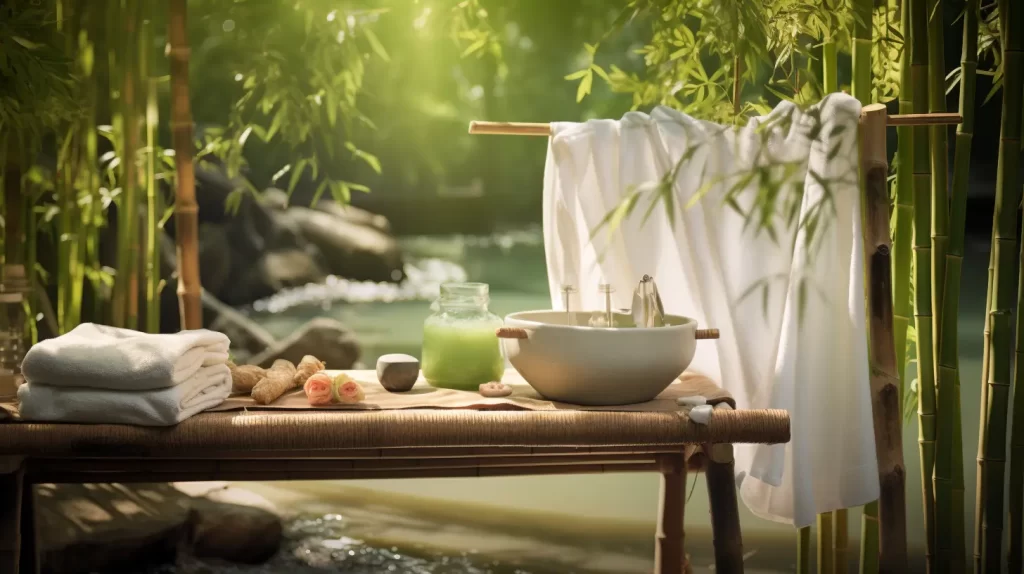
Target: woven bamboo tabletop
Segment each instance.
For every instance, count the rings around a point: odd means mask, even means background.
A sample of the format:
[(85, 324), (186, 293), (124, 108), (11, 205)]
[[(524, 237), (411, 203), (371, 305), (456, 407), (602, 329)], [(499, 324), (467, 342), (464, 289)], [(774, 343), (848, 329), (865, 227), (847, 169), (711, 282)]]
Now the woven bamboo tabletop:
[(10, 423), (0, 426), (0, 455), (118, 457), (220, 457), (233, 452), (249, 453), (354, 449), (477, 447), (525, 447), (660, 446), (711, 443), (782, 443), (790, 440), (789, 415), (782, 410), (753, 410), (717, 411), (707, 426), (690, 422), (683, 413), (666, 412), (409, 410), (395, 411), (297, 411), (203, 413), (170, 428), (96, 424)]

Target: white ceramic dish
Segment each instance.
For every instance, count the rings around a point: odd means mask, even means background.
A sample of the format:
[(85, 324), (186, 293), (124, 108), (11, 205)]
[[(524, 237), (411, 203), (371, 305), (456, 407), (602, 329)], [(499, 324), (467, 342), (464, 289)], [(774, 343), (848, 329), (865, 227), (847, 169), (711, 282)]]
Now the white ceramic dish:
[(551, 400), (590, 406), (625, 405), (651, 400), (683, 373), (693, 359), (698, 339), (718, 338), (716, 329), (697, 329), (696, 320), (676, 315), (665, 315), (665, 326), (653, 328), (595, 328), (575, 325), (586, 325), (593, 313), (545, 310), (514, 313), (505, 317), (505, 325), (498, 333), (511, 364), (538, 393)]

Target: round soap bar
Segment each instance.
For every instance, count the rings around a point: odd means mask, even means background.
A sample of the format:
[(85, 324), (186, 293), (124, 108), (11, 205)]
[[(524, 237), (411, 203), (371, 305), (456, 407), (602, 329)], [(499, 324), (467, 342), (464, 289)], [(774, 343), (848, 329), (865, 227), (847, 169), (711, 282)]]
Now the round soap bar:
[(380, 357), (377, 362), (376, 369), (378, 379), (384, 388), (390, 392), (404, 392), (410, 390), (416, 382), (419, 376), (420, 364), (416, 358), (405, 354), (388, 354)]
[(500, 382), (491, 382), (489, 383), (481, 384), (479, 387), (479, 391), (482, 396), (489, 397), (504, 397), (512, 394), (512, 389), (511, 387)]
[(707, 404), (707, 401), (705, 397), (698, 395), (693, 396), (688, 396), (680, 397), (676, 399), (677, 404), (681, 406), (698, 406)]

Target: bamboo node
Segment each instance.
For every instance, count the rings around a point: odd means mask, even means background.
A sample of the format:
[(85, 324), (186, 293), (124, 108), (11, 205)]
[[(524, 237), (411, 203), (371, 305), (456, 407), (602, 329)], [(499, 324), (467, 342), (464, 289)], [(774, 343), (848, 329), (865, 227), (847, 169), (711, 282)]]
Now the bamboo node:
[(890, 248), (888, 244), (880, 244), (876, 249), (877, 253), (881, 255), (886, 256), (890, 254)]

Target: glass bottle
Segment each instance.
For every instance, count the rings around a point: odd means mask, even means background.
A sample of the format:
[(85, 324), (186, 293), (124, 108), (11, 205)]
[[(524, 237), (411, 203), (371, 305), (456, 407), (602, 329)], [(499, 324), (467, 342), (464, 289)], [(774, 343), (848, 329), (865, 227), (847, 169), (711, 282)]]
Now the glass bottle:
[(504, 372), (505, 362), (495, 330), (503, 325), (502, 319), (488, 310), (489, 298), (489, 286), (484, 283), (447, 283), (441, 285), (439, 298), (432, 307), (434, 311), (425, 321), (424, 326), (421, 364), (424, 378), (433, 386), (463, 390), (477, 390), (480, 384), (500, 380)]
[(25, 353), (25, 330), (27, 319), (25, 314), (24, 301), (28, 287), (24, 272), (24, 267), (19, 265), (6, 265), (3, 270), (4, 279), (0, 284), (0, 398), (8, 398), (14, 395), (21, 379), (21, 363)]

